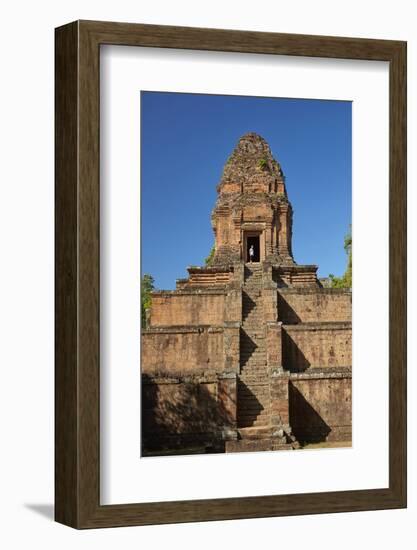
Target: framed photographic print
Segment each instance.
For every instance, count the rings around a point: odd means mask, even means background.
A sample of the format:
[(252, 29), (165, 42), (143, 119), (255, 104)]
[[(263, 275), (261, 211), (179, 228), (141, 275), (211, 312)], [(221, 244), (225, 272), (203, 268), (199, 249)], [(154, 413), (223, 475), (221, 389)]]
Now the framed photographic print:
[(87, 528), (398, 508), (406, 507), (406, 46), (405, 42), (83, 21), (56, 28), (56, 521), (78, 528)]

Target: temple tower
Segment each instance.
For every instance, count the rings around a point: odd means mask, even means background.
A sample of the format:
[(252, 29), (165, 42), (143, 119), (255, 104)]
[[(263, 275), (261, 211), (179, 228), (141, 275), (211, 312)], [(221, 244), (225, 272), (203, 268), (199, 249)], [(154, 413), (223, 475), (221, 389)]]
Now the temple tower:
[[(281, 166), (274, 158), (266, 141), (254, 132), (243, 135), (226, 163), (217, 191), (218, 197), (211, 217), (215, 238), (215, 254), (209, 265), (187, 267), (188, 277), (176, 280), (176, 290), (154, 290), (147, 328), (142, 331), (142, 348), (143, 448), (187, 448), (190, 443), (228, 452), (288, 449), (297, 449), (301, 442), (314, 442), (331, 440), (349, 441), (351, 436), (351, 292), (347, 289), (323, 288), (317, 277), (317, 265), (297, 265), (292, 252), (292, 211)], [(248, 251), (252, 245), (255, 251), (254, 261), (249, 263)]]
[(218, 197), (212, 213), (212, 225), (215, 236), (215, 247), (214, 266), (230, 265), (236, 262), (247, 262), (249, 246), (254, 245), (255, 254), (254, 262), (268, 261), (275, 265), (294, 265), (291, 242), (292, 238), (292, 207), (287, 195), (284, 175), (280, 165), (274, 158), (266, 141), (255, 133), (248, 133), (241, 137), (236, 147), (226, 163), (220, 183), (217, 187)]

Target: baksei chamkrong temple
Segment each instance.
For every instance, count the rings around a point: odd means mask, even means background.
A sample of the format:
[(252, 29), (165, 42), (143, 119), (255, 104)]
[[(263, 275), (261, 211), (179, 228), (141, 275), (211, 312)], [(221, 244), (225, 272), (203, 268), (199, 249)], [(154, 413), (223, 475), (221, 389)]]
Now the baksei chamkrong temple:
[(221, 180), (217, 187), (218, 196), (211, 218), (215, 239), (215, 253), (210, 267), (188, 267), (188, 278), (176, 280), (176, 291), (154, 291), (147, 328), (142, 331), (141, 351), (142, 401), (142, 450), (144, 454), (164, 449), (183, 449), (198, 447), (208, 452), (295, 449), (308, 442), (342, 441), (349, 445), (351, 440), (351, 290), (323, 288), (317, 277), (317, 265), (297, 265), (292, 250), (293, 209), (288, 198), (285, 178), (281, 166), (273, 157), (266, 141), (256, 133), (248, 133), (241, 138), (225, 166)]

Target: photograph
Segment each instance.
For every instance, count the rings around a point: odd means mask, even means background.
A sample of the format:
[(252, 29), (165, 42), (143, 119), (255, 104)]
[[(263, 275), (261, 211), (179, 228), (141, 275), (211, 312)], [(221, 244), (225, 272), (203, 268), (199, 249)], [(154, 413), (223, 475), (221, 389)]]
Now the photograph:
[(24, 0), (2, 3), (2, 126), (5, 153), (0, 164), (2, 188), (1, 359), (4, 375), (1, 398), (2, 522), (1, 549), (84, 550), (98, 549), (251, 550), (275, 544), (295, 550), (354, 550), (371, 545), (379, 550), (408, 549), (416, 536), (417, 492), (417, 337), (417, 185), (407, 185), (417, 178), (417, 110), (412, 100), (417, 94), (417, 21), (415, 3), (315, 2), (153, 0), (149, 2), (82, 0), (42, 3)]
[(141, 245), (141, 457), (178, 455), (318, 449), (352, 446), (352, 101), (238, 96), (149, 91), (140, 91)]

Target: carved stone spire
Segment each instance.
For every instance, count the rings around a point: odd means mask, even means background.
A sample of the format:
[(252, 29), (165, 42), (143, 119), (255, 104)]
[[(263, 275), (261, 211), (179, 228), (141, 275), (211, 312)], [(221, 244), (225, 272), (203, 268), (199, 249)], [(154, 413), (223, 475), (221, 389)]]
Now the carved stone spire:
[(214, 265), (225, 265), (247, 260), (249, 243), (254, 244), (256, 250), (255, 261), (261, 262), (267, 260), (276, 265), (294, 265), (291, 246), (292, 228), (292, 209), (286, 193), (285, 180), (280, 164), (274, 159), (268, 144), (263, 138), (255, 133), (248, 133), (241, 137), (236, 147), (226, 163), (220, 183), (217, 187), (218, 197), (212, 216), (212, 224), (216, 239)]

